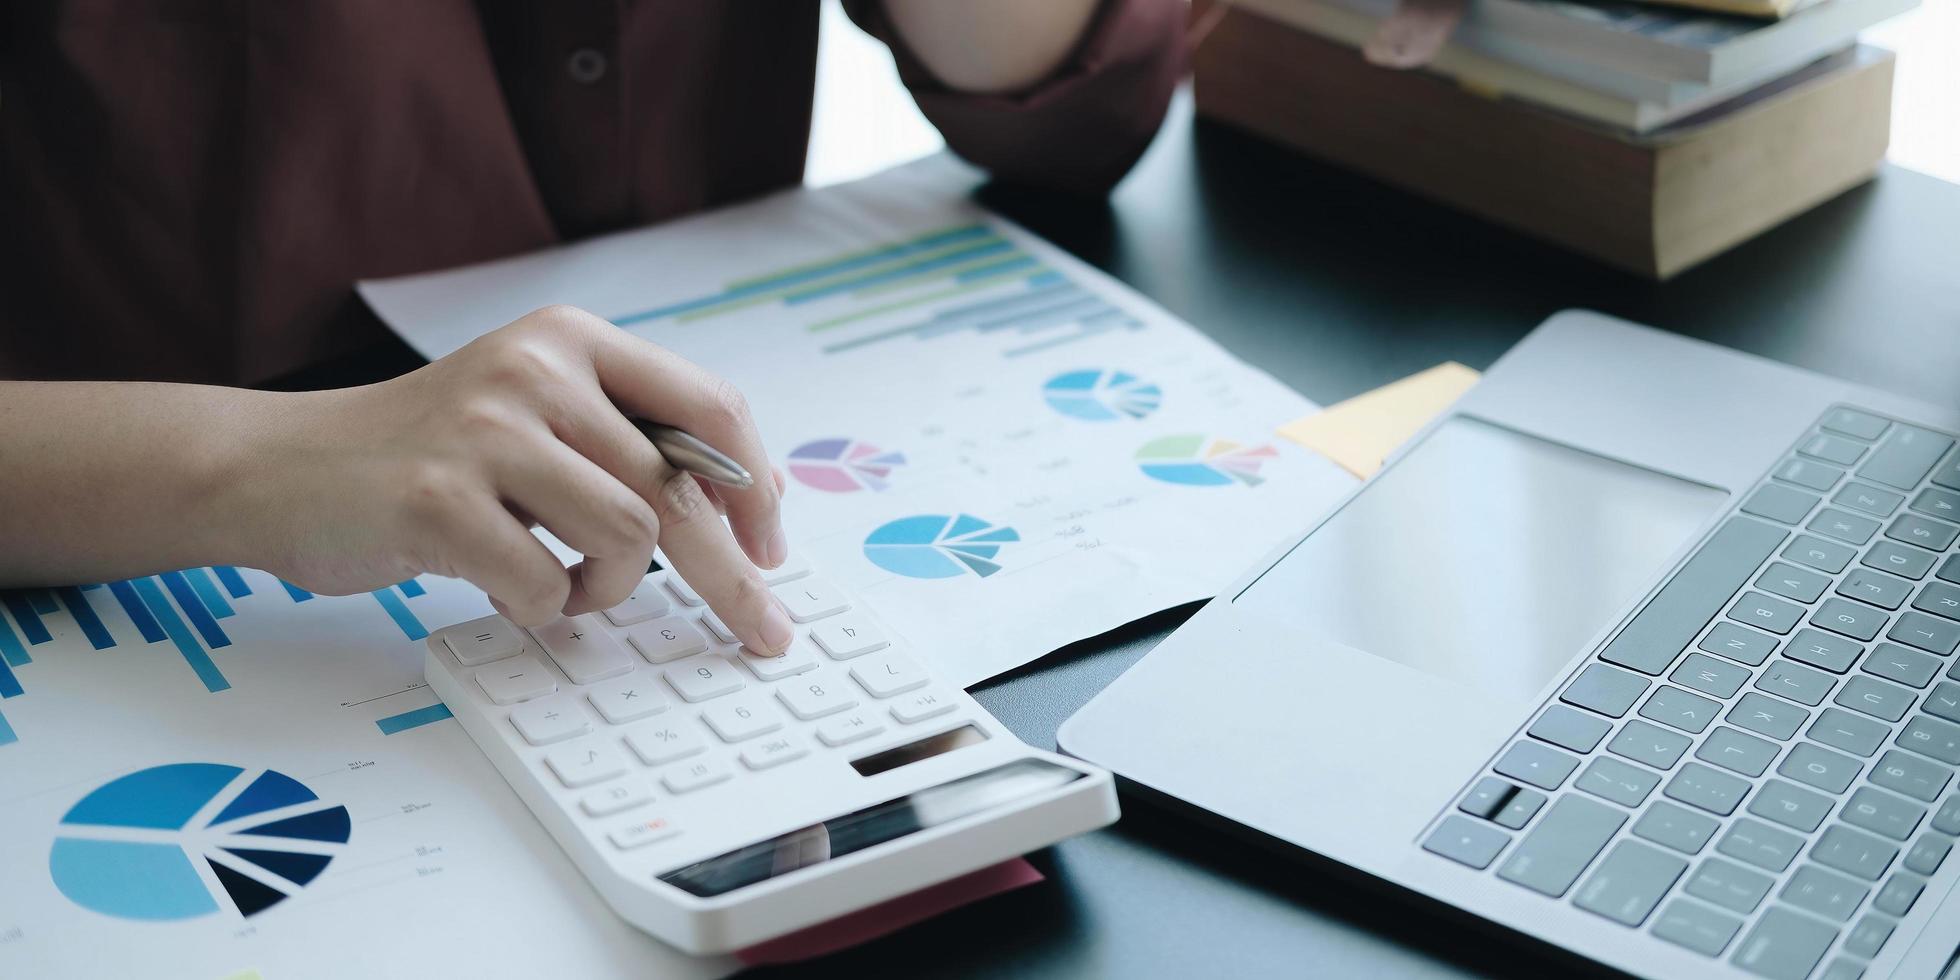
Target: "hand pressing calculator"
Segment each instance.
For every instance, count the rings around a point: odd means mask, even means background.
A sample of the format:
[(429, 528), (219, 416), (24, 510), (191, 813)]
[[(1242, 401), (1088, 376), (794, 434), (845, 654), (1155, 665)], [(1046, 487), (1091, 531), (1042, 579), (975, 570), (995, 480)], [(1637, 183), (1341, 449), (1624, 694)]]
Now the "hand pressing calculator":
[(690, 954), (732, 951), (911, 892), (1108, 824), (1119, 814), (1109, 773), (1023, 744), (957, 687), (936, 681), (903, 642), (827, 579), (796, 559), (762, 575), (798, 625), (798, 638), (782, 658), (753, 656), (685, 581), (665, 568), (649, 574), (629, 599), (611, 609), (526, 631), (495, 615), (442, 629), (429, 637), (426, 677), (466, 730), (613, 909), (629, 922)]

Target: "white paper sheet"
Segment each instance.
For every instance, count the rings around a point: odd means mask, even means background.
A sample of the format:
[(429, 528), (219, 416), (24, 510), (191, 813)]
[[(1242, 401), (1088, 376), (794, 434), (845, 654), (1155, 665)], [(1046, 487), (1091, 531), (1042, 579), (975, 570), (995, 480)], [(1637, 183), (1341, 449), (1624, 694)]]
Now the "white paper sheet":
[[(269, 574), (242, 572), (250, 596), (235, 597), (211, 572), (192, 570), (196, 590), (179, 596), (157, 577), (141, 584), (176, 622), (175, 635), (150, 642), (110, 588), (64, 594), (49, 613), (47, 593), (12, 593), (1, 617), (0, 716), (0, 977), (320, 978), (325, 977), (651, 977), (707, 980), (734, 972), (733, 959), (690, 959), (625, 924), (606, 907), (452, 718), (413, 724), (437, 701), (422, 681), (423, 644), (412, 633), (483, 615), (489, 608), (481, 594), (461, 583), (429, 579), (385, 595), (296, 600)], [(77, 804), (111, 782), (146, 769), (201, 762), (243, 769), (221, 791), (190, 794), (197, 815), (181, 830), (129, 826), (172, 809), (166, 788), (122, 783), (97, 798), (95, 810), (63, 822)], [(268, 798), (275, 808), (208, 826), (266, 770), (292, 777), (319, 800)], [(344, 805), (351, 820), (345, 844), (282, 834), (239, 833), (285, 817), (325, 813)], [(329, 855), (327, 866), (302, 887), (225, 849), (284, 855)], [(248, 915), (205, 857), (209, 856), (285, 898)], [(91, 638), (74, 611), (78, 602), (99, 625)], [(115, 842), (149, 843), (133, 861)], [(248, 906), (267, 897), (249, 884), (240, 890)]]
[(361, 285), (379, 315), (421, 353), (434, 359), (543, 304), (576, 304), (713, 369), (745, 391), (773, 459), (791, 474), (785, 514), (792, 542), (867, 601), (948, 679), (968, 685), (1148, 614), (1212, 594), (1352, 485), (1352, 478), (1321, 458), (1272, 437), (1275, 426), (1315, 406), (1119, 283), (967, 200), (949, 197), (921, 162), (830, 189), (789, 191), (727, 210), (481, 266)]

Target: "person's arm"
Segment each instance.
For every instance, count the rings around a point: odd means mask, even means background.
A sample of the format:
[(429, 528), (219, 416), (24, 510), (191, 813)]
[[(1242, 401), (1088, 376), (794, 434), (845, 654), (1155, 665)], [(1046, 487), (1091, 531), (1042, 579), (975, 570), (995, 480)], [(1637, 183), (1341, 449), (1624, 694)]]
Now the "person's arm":
[[(534, 313), (422, 369), (380, 384), (332, 391), (285, 393), (154, 383), (0, 383), (0, 586), (96, 582), (194, 565), (229, 564), (265, 569), (307, 590), (335, 595), (372, 590), (424, 573), (468, 579), (489, 594), (500, 611), (526, 626), (623, 602), (644, 575), (656, 544), (751, 649), (781, 652), (791, 643), (792, 627), (750, 562), (774, 568), (788, 553), (777, 515), (780, 489), (740, 395), (728, 384), (675, 355), (576, 310), (554, 307)], [(726, 452), (759, 478), (749, 490), (710, 490), (668, 464), (621, 411), (682, 428)], [(585, 558), (567, 570), (528, 529), (539, 523)]]
[(1189, 6), (1181, 0), (1001, 0), (976, 4), (966, 0), (845, 0), (853, 20), (891, 47), (901, 75), (928, 119), (938, 127), (952, 151), (1004, 179), (1088, 192), (1104, 192), (1129, 169), (1155, 134), (1185, 64), (1184, 27)]

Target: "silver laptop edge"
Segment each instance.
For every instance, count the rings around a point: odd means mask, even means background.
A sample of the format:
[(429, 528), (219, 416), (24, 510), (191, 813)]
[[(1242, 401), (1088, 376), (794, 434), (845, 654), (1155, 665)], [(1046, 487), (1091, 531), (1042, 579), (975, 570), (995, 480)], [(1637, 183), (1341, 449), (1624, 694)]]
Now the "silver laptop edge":
[[(1479, 385), (1409, 442), (1378, 476), (1272, 553), (1065, 724), (1058, 735), (1063, 749), (1164, 794), (1628, 973), (1658, 977), (1745, 977), (1727, 958), (1709, 959), (1574, 907), (1422, 850), (1423, 838), (1551, 698), (1613, 638), (1827, 409), (1846, 404), (1930, 429), (1960, 433), (1960, 406), (1937, 407), (1582, 310), (1554, 315), (1494, 365)], [(1421, 498), (1415, 478), (1487, 452), (1502, 456), (1520, 507), (1543, 514), (1556, 533), (1526, 533), (1471, 577), (1450, 565), (1397, 595), (1342, 593), (1346, 583), (1314, 571), (1346, 562), (1359, 579), (1409, 571), (1408, 559), (1373, 554), (1352, 529), (1392, 526), (1409, 538), (1448, 524), (1452, 500)], [(1947, 966), (1960, 939), (1960, 900), (1951, 899), (1960, 859), (1947, 859), (1864, 976), (1933, 977)], [(1510, 591), (1510, 614), (1536, 597), (1547, 604), (1519, 621), (1515, 642), (1489, 643), (1502, 618), (1463, 597), (1497, 595), (1488, 582), (1543, 566), (1562, 573)], [(1619, 528), (1578, 528), (1595, 493), (1641, 508), (1658, 531), (1644, 535)], [(1588, 585), (1569, 574), (1589, 558), (1613, 569)], [(1474, 534), (1452, 534), (1457, 561), (1480, 543)], [(1400, 512), (1369, 496), (1394, 479), (1403, 489), (1384, 492)], [(1444, 620), (1466, 624), (1457, 633), (1434, 630)], [(1406, 615), (1382, 616), (1395, 602)], [(1482, 658), (1465, 670), (1467, 650)], [(1343, 611), (1373, 605), (1373, 615)]]

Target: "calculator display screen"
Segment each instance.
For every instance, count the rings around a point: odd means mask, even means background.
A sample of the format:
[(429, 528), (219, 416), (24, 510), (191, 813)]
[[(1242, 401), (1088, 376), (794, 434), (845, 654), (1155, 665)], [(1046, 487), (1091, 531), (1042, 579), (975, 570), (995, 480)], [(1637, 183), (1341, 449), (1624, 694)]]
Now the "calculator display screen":
[(658, 876), (660, 880), (703, 898), (718, 896), (949, 823), (1000, 809), (1084, 778), (1083, 772), (1037, 759), (1022, 759), (899, 797), (728, 852)]

